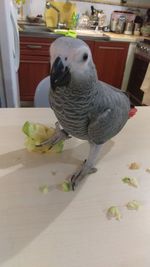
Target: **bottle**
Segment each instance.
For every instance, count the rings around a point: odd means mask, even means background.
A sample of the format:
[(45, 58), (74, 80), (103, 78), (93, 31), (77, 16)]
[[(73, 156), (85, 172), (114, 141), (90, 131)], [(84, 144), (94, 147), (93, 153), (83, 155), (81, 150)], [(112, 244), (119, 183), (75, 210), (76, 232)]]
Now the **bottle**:
[(139, 36), (140, 34), (141, 24), (139, 23), (135, 23), (134, 26), (134, 34), (135, 36)]
[(121, 15), (118, 20), (118, 23), (117, 23), (115, 32), (117, 33), (121, 33), (120, 34), (124, 32), (125, 25), (126, 19), (124, 15)]
[(128, 21), (127, 20), (125, 29), (124, 34), (131, 35), (132, 35), (134, 25), (133, 21)]

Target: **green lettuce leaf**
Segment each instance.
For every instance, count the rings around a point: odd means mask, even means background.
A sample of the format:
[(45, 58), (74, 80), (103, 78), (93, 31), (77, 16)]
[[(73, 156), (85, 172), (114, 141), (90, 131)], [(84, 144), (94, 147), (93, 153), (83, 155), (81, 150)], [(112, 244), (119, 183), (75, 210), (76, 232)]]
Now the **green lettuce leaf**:
[(34, 123), (27, 121), (26, 121), (23, 126), (22, 129), (23, 133), (26, 135), (25, 146), (29, 152), (30, 151), (39, 152), (44, 153), (49, 151), (53, 152), (60, 153), (63, 151), (64, 143), (64, 141), (61, 141), (54, 146), (51, 150), (49, 150), (49, 146), (48, 144), (40, 147), (37, 147), (37, 145), (53, 136), (55, 133), (55, 129), (51, 127), (50, 128), (40, 123)]

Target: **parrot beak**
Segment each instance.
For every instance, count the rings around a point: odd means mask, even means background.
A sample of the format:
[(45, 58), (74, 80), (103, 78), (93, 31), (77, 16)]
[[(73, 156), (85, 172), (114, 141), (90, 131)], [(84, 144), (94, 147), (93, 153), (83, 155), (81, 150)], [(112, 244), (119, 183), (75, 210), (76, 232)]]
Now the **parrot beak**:
[(68, 67), (67, 66), (65, 67), (60, 57), (57, 57), (54, 62), (52, 66), (51, 74), (50, 76), (51, 82), (51, 86), (54, 91), (57, 88), (55, 87), (62, 86), (67, 86), (69, 83), (71, 79), (71, 75)]

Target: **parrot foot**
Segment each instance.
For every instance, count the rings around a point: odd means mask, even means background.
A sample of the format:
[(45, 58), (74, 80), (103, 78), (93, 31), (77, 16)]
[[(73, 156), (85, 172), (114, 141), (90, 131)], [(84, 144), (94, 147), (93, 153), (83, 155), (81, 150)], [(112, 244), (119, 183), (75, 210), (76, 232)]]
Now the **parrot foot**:
[(74, 191), (77, 186), (79, 183), (86, 175), (91, 174), (96, 172), (98, 170), (94, 167), (92, 167), (89, 165), (87, 160), (85, 160), (79, 169), (71, 176), (70, 181), (71, 187), (73, 191)]
[(56, 130), (53, 136), (50, 138), (44, 141), (37, 145), (35, 146), (40, 147), (45, 145), (49, 145), (50, 146), (49, 149), (51, 149), (54, 145), (63, 140), (70, 139), (71, 137), (65, 130), (61, 129), (59, 123), (57, 122), (55, 123), (56, 129)]

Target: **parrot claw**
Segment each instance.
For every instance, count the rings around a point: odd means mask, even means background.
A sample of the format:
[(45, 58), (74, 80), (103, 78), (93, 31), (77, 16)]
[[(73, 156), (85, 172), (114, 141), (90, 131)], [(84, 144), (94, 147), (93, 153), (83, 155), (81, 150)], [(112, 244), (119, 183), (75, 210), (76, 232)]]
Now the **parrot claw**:
[(63, 140), (70, 139), (71, 137), (65, 130), (61, 129), (59, 123), (57, 122), (55, 123), (56, 129), (56, 130), (53, 136), (50, 138), (44, 141), (37, 145), (35, 146), (40, 147), (45, 145), (49, 145), (49, 149), (51, 149), (54, 145)]
[(79, 169), (80, 170), (78, 170), (72, 175), (70, 180), (71, 188), (74, 191), (77, 186), (79, 183), (86, 175), (91, 174), (96, 172), (98, 170), (94, 167), (90, 167), (87, 163), (86, 165), (87, 161), (88, 160), (85, 160)]

